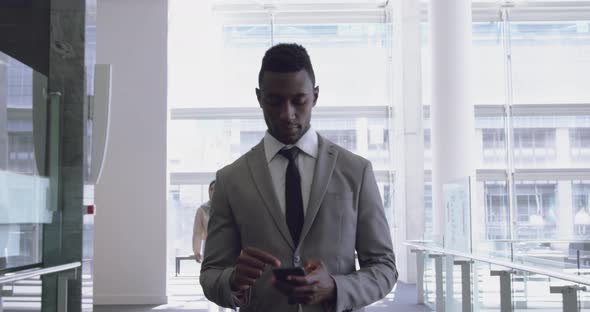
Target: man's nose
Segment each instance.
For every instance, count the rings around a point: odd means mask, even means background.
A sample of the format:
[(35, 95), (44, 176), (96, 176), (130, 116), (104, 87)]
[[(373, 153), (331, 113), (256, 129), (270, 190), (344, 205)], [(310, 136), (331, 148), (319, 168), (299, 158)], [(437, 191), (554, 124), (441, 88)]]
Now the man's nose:
[(280, 117), (282, 118), (280, 119), (290, 120), (291, 118), (292, 120), (295, 115), (295, 108), (293, 104), (292, 104), (290, 100), (287, 100), (282, 106), (281, 113)]

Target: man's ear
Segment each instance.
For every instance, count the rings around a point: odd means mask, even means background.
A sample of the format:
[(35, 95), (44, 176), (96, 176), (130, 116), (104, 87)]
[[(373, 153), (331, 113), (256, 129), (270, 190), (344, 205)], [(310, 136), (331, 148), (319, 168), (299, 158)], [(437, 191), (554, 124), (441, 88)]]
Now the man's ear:
[(262, 108), (261, 94), (261, 90), (259, 88), (255, 88), (255, 90), (256, 96), (260, 107), (261, 106)]
[(313, 106), (315, 106), (317, 102), (319, 95), (319, 86), (316, 86), (314, 89), (313, 94), (314, 92), (314, 97)]

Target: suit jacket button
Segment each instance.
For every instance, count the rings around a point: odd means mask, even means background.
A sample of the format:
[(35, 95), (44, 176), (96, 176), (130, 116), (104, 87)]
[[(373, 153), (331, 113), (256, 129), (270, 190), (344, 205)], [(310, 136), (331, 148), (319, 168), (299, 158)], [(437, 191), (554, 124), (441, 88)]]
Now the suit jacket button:
[(297, 255), (294, 257), (294, 261), (295, 265), (299, 265), (301, 262), (301, 257)]

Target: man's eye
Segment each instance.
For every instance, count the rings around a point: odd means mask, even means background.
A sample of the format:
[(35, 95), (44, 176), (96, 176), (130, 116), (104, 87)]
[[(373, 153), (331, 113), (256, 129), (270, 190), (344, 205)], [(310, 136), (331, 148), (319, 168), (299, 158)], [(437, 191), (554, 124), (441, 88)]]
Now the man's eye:
[(301, 105), (305, 104), (306, 100), (306, 98), (302, 96), (303, 97), (298, 97), (294, 98), (292, 102), (297, 105)]
[(267, 97), (265, 100), (266, 103), (272, 106), (275, 106), (280, 105), (280, 104), (282, 100), (280, 98), (276, 97)]

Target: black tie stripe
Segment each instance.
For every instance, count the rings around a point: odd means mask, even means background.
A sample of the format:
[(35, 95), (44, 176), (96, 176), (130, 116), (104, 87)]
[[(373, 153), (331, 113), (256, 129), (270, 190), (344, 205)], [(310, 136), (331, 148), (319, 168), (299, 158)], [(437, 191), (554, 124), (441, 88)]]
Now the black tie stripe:
[(298, 245), (304, 221), (303, 202), (301, 188), (301, 177), (296, 163), (296, 159), (300, 151), (296, 146), (288, 149), (283, 148), (279, 152), (279, 154), (286, 158), (289, 162), (286, 171), (285, 198), (286, 214), (286, 221), (293, 240), (296, 246)]

